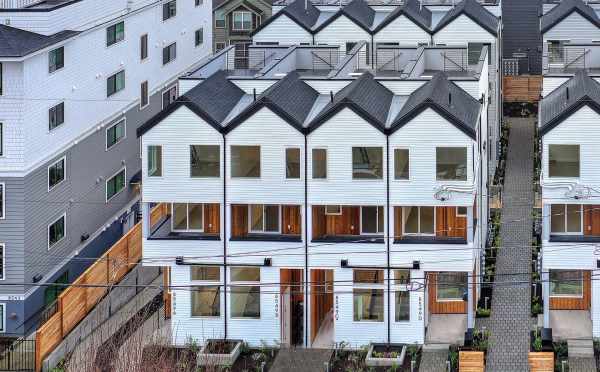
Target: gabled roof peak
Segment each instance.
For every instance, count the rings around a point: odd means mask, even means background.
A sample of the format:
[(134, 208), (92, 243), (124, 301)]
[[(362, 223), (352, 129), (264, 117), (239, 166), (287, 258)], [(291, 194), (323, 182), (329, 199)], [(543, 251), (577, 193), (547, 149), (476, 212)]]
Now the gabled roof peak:
[(486, 9), (485, 7), (475, 0), (462, 0), (447, 12), (444, 16), (438, 23), (435, 28), (434, 32), (438, 32), (461, 15), (465, 15), (495, 36), (497, 35), (499, 21), (497, 17)]
[(390, 23), (395, 19), (402, 15), (406, 16), (408, 18), (413, 22), (428, 32), (431, 32), (432, 12), (418, 0), (406, 0), (402, 5), (397, 7), (375, 28), (374, 32), (378, 32)]
[(543, 34), (559, 23), (574, 12), (576, 12), (598, 27), (600, 27), (600, 19), (593, 8), (592, 8), (581, 0), (562, 0), (559, 4), (542, 16), (541, 23), (541, 31)]

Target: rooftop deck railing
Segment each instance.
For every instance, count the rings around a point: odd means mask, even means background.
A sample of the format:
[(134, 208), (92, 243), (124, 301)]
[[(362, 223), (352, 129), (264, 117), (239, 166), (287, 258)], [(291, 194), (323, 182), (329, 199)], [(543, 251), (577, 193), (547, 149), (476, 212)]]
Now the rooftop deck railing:
[[(320, 6), (339, 6), (341, 1), (341, 5), (344, 5), (350, 2), (351, 0), (309, 0), (313, 5)], [(402, 0), (367, 0), (368, 4), (373, 6), (384, 5), (390, 5), (394, 6), (401, 5), (405, 2)], [(451, 6), (456, 4), (461, 0), (422, 0), (421, 2), (423, 6), (430, 5), (444, 5)], [(290, 4), (295, 0), (275, 0), (272, 5), (279, 6), (285, 6)], [(476, 0), (480, 3), (484, 5), (495, 5), (499, 4), (499, 0)]]
[(44, 0), (0, 0), (0, 11), (4, 9), (15, 9), (26, 8), (30, 6), (34, 5), (43, 1)]
[(600, 73), (600, 45), (570, 45), (557, 48), (550, 48), (543, 56), (543, 70), (544, 74), (571, 74), (582, 69), (586, 70), (590, 73)]

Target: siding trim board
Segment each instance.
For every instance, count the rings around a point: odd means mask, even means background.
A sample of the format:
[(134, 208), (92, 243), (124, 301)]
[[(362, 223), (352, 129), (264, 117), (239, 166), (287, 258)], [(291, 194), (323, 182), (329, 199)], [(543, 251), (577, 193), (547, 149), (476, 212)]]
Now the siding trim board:
[(172, 104), (160, 112), (148, 121), (136, 129), (136, 133), (138, 138), (160, 123), (178, 109), (183, 106), (191, 110), (191, 111), (218, 131), (222, 132), (224, 128), (207, 113), (196, 105), (189, 101), (185, 96), (181, 96)]

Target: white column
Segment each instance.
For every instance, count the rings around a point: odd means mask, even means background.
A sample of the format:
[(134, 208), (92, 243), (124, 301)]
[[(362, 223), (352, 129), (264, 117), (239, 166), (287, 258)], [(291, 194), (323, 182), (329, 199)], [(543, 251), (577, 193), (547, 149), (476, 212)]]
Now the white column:
[(474, 305), (474, 292), (473, 294), (474, 273), (469, 271), (468, 276), (468, 286), (467, 291), (468, 295), (467, 314), (467, 328), (474, 328), (474, 313), (473, 309)]
[(142, 214), (142, 234), (144, 239), (148, 238), (150, 234), (150, 208), (149, 203), (145, 202), (141, 202)]
[(542, 287), (543, 309), (543, 324), (544, 328), (550, 328), (550, 313), (549, 315), (550, 307), (550, 294), (549, 271), (542, 271), (541, 277), (542, 283)]

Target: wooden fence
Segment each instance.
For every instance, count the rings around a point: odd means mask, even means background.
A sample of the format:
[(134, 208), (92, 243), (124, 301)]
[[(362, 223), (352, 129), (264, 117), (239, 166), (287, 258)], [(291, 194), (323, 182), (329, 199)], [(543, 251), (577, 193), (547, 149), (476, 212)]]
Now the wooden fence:
[(528, 357), (528, 361), (531, 372), (554, 372), (554, 352), (529, 352)]
[(536, 75), (521, 75), (517, 76), (503, 76), (503, 92), (504, 102), (538, 102), (540, 98), (542, 90), (542, 76)]
[(485, 368), (484, 363), (485, 365), (484, 359), (485, 361), (484, 352), (482, 351), (459, 351), (459, 372), (483, 372)]
[[(35, 357), (36, 371), (41, 371), (43, 361), (94, 307), (108, 293), (110, 285), (117, 284), (131, 269), (135, 267), (142, 257), (142, 228), (140, 221), (107, 251), (104, 255), (95, 262), (57, 297), (57, 312), (50, 317), (36, 332), (36, 346)], [(152, 209), (150, 221), (151, 227), (169, 212), (166, 204), (161, 204)]]

